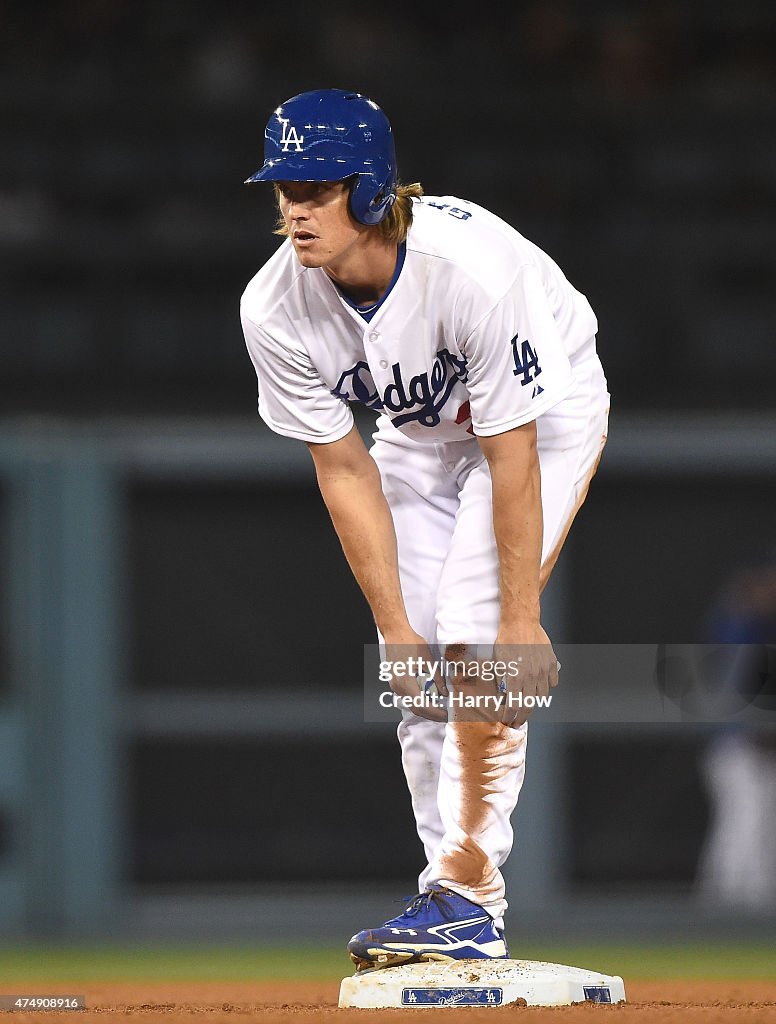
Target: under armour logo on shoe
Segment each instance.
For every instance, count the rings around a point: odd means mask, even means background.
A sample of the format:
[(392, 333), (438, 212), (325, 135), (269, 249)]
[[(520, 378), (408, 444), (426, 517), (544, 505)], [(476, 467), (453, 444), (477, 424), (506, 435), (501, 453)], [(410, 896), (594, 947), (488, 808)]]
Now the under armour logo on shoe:
[(406, 934), (415, 936), (418, 934), (416, 930), (412, 929), (391, 928), (390, 930), (394, 934)]

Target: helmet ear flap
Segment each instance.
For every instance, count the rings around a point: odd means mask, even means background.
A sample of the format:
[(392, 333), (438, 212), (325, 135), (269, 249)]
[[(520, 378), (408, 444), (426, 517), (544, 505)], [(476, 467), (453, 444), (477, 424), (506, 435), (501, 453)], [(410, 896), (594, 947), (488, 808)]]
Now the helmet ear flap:
[(396, 199), (393, 182), (387, 182), (375, 196), (373, 184), (368, 176), (359, 174), (352, 188), (350, 198), (350, 206), (353, 216), (361, 223), (372, 226), (381, 222), (388, 214)]
[(388, 192), (387, 194), (378, 196), (371, 205), (372, 209), (379, 213), (381, 221), (387, 216), (395, 203), (397, 197), (395, 192)]

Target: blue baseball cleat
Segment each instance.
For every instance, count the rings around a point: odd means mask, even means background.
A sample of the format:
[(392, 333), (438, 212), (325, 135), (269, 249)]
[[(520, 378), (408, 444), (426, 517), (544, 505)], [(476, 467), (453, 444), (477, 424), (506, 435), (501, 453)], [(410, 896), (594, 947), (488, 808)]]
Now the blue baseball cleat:
[(348, 942), (348, 951), (358, 971), (385, 968), (409, 963), (471, 959), (506, 959), (509, 953), (503, 932), (495, 927), (493, 920), (480, 906), (447, 889), (436, 886), (414, 897), (401, 915), (388, 921), (381, 927), (359, 932)]

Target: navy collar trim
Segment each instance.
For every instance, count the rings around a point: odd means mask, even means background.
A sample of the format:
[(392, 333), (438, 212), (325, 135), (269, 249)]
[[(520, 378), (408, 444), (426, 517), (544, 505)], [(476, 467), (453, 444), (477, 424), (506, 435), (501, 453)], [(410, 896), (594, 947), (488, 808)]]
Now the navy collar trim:
[(396, 266), (390, 282), (383, 296), (375, 303), (367, 305), (360, 305), (356, 303), (337, 286), (338, 290), (344, 301), (366, 321), (370, 322), (390, 294), (399, 279), (404, 263), (406, 255), (406, 242), (402, 242), (398, 246)]

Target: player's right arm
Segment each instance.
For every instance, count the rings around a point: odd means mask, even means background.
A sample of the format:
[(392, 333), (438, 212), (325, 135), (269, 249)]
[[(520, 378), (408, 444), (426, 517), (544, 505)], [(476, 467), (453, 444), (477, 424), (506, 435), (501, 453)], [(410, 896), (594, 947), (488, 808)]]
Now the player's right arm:
[[(308, 443), (315, 467), (319, 487), (351, 570), (369, 604), (377, 627), (385, 642), (388, 660), (406, 659), (410, 656), (433, 660), (426, 642), (411, 626), (402, 596), (398, 566), (397, 545), (392, 515), (383, 493), (378, 469), (354, 426), (344, 438), (328, 443)], [(394, 691), (409, 695), (418, 694), (407, 679), (395, 679)], [(444, 721), (446, 713), (430, 708), (422, 711), (423, 716)], [(442, 689), (439, 679), (436, 686)]]
[(415, 643), (416, 636), (409, 623), (400, 586), (396, 540), (392, 517), (382, 490), (379, 472), (354, 426), (345, 437), (334, 442), (308, 445), (314, 462), (319, 488), (351, 569), (369, 604), (378, 629), (388, 643)]
[[(412, 629), (406, 612), (399, 577), (396, 539), (392, 516), (382, 490), (379, 472), (355, 427), (350, 408), (323, 383), (301, 339), (285, 334), (278, 339), (249, 314), (250, 301), (243, 298), (242, 319), (247, 347), (256, 371), (259, 388), (259, 411), (266, 423), (279, 434), (305, 441), (313, 456), (319, 487), (351, 569), (368, 602), (376, 624), (385, 642), (385, 660), (398, 661), (411, 657), (434, 661), (426, 641)], [(394, 677), (392, 689), (403, 696), (418, 697), (418, 683), (415, 679)], [(420, 716), (441, 720), (447, 717), (443, 709), (415, 709)], [(435, 678), (439, 693), (446, 693), (442, 678)]]

